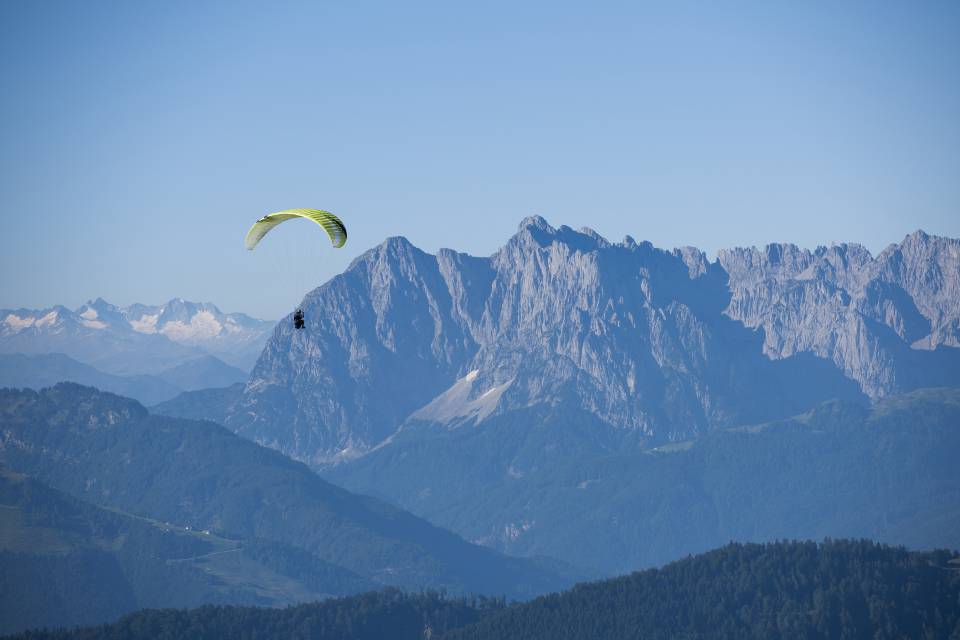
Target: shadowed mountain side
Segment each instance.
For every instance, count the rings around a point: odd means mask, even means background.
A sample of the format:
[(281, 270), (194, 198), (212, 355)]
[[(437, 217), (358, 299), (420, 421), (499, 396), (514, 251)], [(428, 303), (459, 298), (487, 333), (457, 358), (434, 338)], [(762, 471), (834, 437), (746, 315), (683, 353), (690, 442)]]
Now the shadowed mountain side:
[(914, 547), (960, 546), (960, 482), (952, 456), (960, 444), (960, 389), (923, 390), (885, 400), (871, 409), (857, 403), (829, 402), (798, 418), (747, 428), (718, 431), (699, 439), (642, 451), (627, 431), (606, 429), (593, 415), (568, 407), (536, 408), (491, 418), (477, 427), (442, 431), (431, 425), (409, 424), (387, 443), (361, 459), (329, 470), (329, 478), (353, 490), (380, 496), (473, 540), (513, 554), (543, 554), (613, 573), (659, 564), (733, 540), (763, 541), (794, 537), (861, 536)]
[(0, 467), (0, 634), (34, 627), (69, 626), (112, 621), (122, 614), (146, 607), (189, 607), (207, 603), (281, 605), (370, 589), (374, 584), (298, 549), (263, 540), (232, 540), (187, 528), (97, 507), (75, 499), (38, 482)]
[(151, 404), (166, 401), (181, 393), (182, 388), (173, 383), (158, 376), (147, 375), (118, 376), (105, 373), (59, 353), (28, 355), (17, 353), (13, 354), (0, 354), (0, 387), (41, 389), (65, 381), (92, 386), (108, 391), (136, 399), (146, 404)]
[(171, 399), (148, 408), (150, 412), (159, 415), (197, 420), (206, 420), (220, 424), (224, 423), (229, 408), (236, 403), (242, 393), (244, 386), (242, 382), (227, 387), (202, 389), (195, 391), (184, 392)]
[(246, 382), (248, 376), (246, 372), (227, 364), (218, 358), (210, 355), (189, 361), (159, 373), (158, 377), (185, 391), (193, 391), (203, 389), (221, 387), (227, 387), (233, 384)]
[(541, 593), (564, 583), (565, 579), (531, 561), (504, 557), (489, 549), (468, 544), (456, 536), (378, 500), (352, 494), (320, 479), (303, 465), (240, 438), (215, 424), (148, 415), (145, 409), (133, 401), (75, 385), (63, 384), (41, 392), (0, 390), (0, 460), (17, 471), (32, 475), (56, 488), (91, 502), (171, 522), (185, 523), (231, 537), (266, 538), (304, 549), (320, 558), (377, 582), (414, 588), (436, 586), (456, 592), (498, 593), (518, 597)]
[[(109, 374), (59, 353), (27, 355), (18, 353), (12, 354), (0, 353), (0, 387), (40, 389), (54, 385), (59, 382), (72, 382), (93, 387), (132, 398), (149, 405), (167, 401), (185, 391), (228, 385), (245, 381), (247, 376), (243, 371), (231, 366), (212, 356), (205, 356), (191, 360), (154, 375), (135, 375), (121, 376)], [(218, 422), (224, 421), (222, 415)]]

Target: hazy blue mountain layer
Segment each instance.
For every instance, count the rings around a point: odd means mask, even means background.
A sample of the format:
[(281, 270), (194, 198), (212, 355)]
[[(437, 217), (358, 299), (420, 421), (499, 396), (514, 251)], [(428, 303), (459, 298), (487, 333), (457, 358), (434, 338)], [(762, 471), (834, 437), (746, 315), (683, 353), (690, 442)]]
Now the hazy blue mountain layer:
[(0, 466), (0, 634), (38, 627), (71, 626), (112, 621), (123, 614), (147, 607), (188, 607), (208, 603), (282, 605), (371, 589), (375, 584), (332, 564), (325, 563), (306, 552), (271, 541), (228, 539), (211, 533), (91, 505)]
[(54, 385), (59, 382), (66, 381), (87, 385), (136, 399), (141, 402), (152, 404), (168, 400), (182, 393), (182, 389), (176, 385), (155, 375), (135, 375), (123, 376), (107, 374), (91, 366), (77, 361), (61, 353), (27, 355), (19, 353), (12, 354), (0, 354), (0, 387), (40, 389)]
[(183, 391), (192, 391), (210, 388), (226, 387), (238, 383), (244, 383), (247, 379), (247, 373), (238, 368), (227, 364), (215, 356), (208, 355), (188, 361), (159, 373), (157, 377), (175, 386)]
[(145, 404), (155, 404), (169, 400), (184, 392), (211, 387), (219, 387), (244, 382), (248, 375), (210, 355), (189, 360), (181, 364), (153, 375), (131, 375), (123, 376), (108, 374), (59, 353), (27, 355), (18, 353), (12, 354), (0, 353), (0, 387), (41, 389), (63, 381), (79, 383), (133, 398)]
[(728, 541), (767, 541), (786, 538), (866, 537), (916, 548), (960, 547), (960, 480), (953, 454), (960, 449), (960, 389), (941, 389), (920, 391), (883, 400), (871, 408), (834, 400), (795, 418), (744, 428), (716, 431), (697, 440), (638, 450), (631, 443), (595, 437), (600, 426), (590, 414), (552, 413), (514, 413), (490, 420), (480, 427), (443, 432), (426, 427), (404, 429), (387, 444), (357, 461), (332, 469), (328, 477), (351, 490), (377, 495), (472, 540), (515, 555), (541, 554), (599, 568), (608, 574), (651, 566), (716, 547)]
[(458, 537), (381, 501), (347, 492), (320, 479), (304, 465), (241, 438), (216, 424), (151, 415), (135, 401), (69, 383), (39, 392), (0, 389), (0, 463), (84, 501), (153, 519), (207, 531), (227, 539), (263, 539), (278, 542), (379, 584), (409, 587), (442, 587), (455, 592), (495, 593), (518, 597), (542, 593), (567, 583), (567, 579), (540, 562), (505, 557), (490, 549), (466, 543)]
[(210, 388), (184, 392), (171, 399), (149, 407), (151, 413), (173, 417), (200, 420), (207, 420), (223, 425), (228, 410), (239, 398), (243, 392), (244, 384), (238, 383), (227, 387)]

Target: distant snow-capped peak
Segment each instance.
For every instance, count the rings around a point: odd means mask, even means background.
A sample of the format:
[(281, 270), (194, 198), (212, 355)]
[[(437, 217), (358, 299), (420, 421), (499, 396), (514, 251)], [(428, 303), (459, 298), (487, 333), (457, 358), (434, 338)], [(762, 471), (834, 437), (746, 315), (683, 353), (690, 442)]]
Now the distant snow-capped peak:
[(211, 303), (196, 303), (177, 298), (160, 305), (133, 304), (126, 306), (113, 305), (100, 297), (72, 310), (60, 305), (45, 309), (0, 309), (0, 353), (63, 353), (81, 362), (118, 374), (153, 372), (206, 354), (214, 356), (233, 366), (248, 371), (254, 364), (275, 323), (252, 318), (242, 313), (225, 313)]
[(20, 309), (0, 311), (0, 335), (12, 336), (28, 329), (38, 333), (46, 333), (65, 323), (81, 331), (85, 329), (96, 331), (132, 331), (144, 334), (161, 334), (175, 342), (193, 344), (220, 339), (231, 341), (257, 338), (274, 326), (272, 322), (255, 319), (241, 313), (224, 313), (216, 305), (209, 303), (196, 303), (177, 298), (162, 305), (133, 304), (123, 307), (114, 305), (98, 297), (73, 310), (60, 306), (39, 310)]
[(272, 327), (274, 323), (255, 319), (241, 313), (224, 313), (213, 303), (195, 303), (177, 297), (163, 305), (157, 306), (132, 305), (123, 311), (132, 329), (142, 333), (159, 333), (176, 342), (193, 343), (219, 339), (233, 340), (242, 339), (247, 335), (258, 336)]

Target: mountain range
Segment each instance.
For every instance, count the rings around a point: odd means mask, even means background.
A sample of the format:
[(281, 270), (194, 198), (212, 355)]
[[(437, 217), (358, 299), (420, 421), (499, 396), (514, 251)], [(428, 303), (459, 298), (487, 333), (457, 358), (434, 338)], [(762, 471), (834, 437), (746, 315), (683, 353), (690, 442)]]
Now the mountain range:
[(718, 429), (788, 417), (831, 399), (863, 402), (924, 387), (960, 384), (960, 349), (956, 348), (960, 301), (960, 241), (916, 233), (874, 257), (859, 245), (848, 244), (808, 251), (789, 245), (722, 251), (713, 263), (697, 249), (662, 250), (629, 238), (613, 244), (589, 229), (552, 228), (542, 217), (523, 220), (516, 235), (489, 259), (443, 250), (431, 256), (401, 238), (392, 238), (356, 259), (345, 272), (308, 294), (303, 303), (308, 329), (297, 332), (285, 318), (267, 342), (241, 397), (224, 419), (236, 432), (321, 468), (386, 447), (399, 432), (428, 425), (443, 432), (476, 427), (511, 416), (582, 415), (593, 440), (636, 449), (692, 439)]
[[(82, 594), (95, 565), (113, 567), (97, 580), (134, 594), (120, 609), (206, 602), (277, 605), (383, 585), (527, 597), (569, 584), (574, 578), (616, 574), (670, 562), (733, 540), (762, 542), (786, 538), (865, 537), (915, 548), (960, 547), (960, 488), (950, 454), (960, 446), (959, 241), (916, 232), (875, 256), (853, 243), (807, 251), (787, 244), (721, 251), (713, 262), (695, 248), (663, 250), (628, 237), (618, 243), (532, 217), (491, 257), (475, 257), (445, 249), (432, 256), (402, 238), (390, 238), (304, 298), (305, 330), (296, 330), (288, 318), (235, 331), (212, 305), (171, 304), (170, 313), (136, 305), (120, 309), (99, 300), (75, 310), (0, 311), (0, 385), (42, 387), (66, 377), (141, 398), (151, 406), (74, 384), (0, 391), (0, 465), (4, 468), (2, 553), (11, 575), (50, 575), (15, 610), (48, 612), (63, 593)], [(264, 345), (249, 377), (214, 356), (235, 356), (259, 339)], [(171, 561), (186, 585), (182, 600), (159, 595), (169, 585)], [(125, 549), (164, 561), (140, 564)], [(107, 611), (92, 600), (77, 611)]]
[(72, 310), (59, 306), (41, 310), (21, 309), (0, 309), (0, 353), (46, 354), (61, 353), (110, 375), (133, 375), (156, 374), (204, 356), (212, 355), (237, 368), (248, 371), (258, 356), (274, 324), (239, 313), (223, 313), (213, 304), (191, 302), (178, 298), (158, 306), (136, 304), (120, 307), (99, 298)]
[(248, 376), (245, 372), (229, 365), (214, 356), (208, 355), (200, 356), (154, 374), (111, 375), (60, 353), (49, 353), (29, 355), (18, 353), (0, 353), (0, 387), (41, 389), (65, 381), (91, 386), (133, 398), (147, 405), (151, 405), (171, 400), (186, 392), (244, 382)]
[(305, 462), (339, 485), (388, 500), (472, 540), (512, 554), (543, 554), (610, 573), (642, 568), (715, 547), (730, 539), (767, 540), (793, 536), (869, 536), (901, 545), (957, 545), (959, 490), (943, 452), (956, 444), (956, 393), (960, 380), (960, 352), (957, 341), (960, 241), (917, 232), (874, 256), (855, 243), (804, 251), (790, 244), (722, 251), (713, 262), (697, 249), (662, 250), (630, 238), (613, 244), (589, 229), (556, 228), (534, 216), (493, 256), (483, 259), (443, 249), (433, 256), (396, 237), (360, 256), (345, 272), (307, 295), (303, 305), (308, 327), (300, 332), (281, 320), (242, 391), (218, 419), (239, 434)]

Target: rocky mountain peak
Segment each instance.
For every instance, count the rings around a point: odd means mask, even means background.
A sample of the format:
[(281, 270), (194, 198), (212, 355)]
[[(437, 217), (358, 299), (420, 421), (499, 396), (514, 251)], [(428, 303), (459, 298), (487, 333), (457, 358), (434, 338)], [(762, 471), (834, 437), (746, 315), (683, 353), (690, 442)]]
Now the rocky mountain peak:
[(101, 297), (97, 297), (95, 300), (89, 301), (85, 305), (86, 307), (95, 309), (99, 311), (110, 312), (114, 312), (118, 311), (118, 308)]
[(516, 234), (489, 259), (443, 250), (433, 257), (401, 238), (392, 238), (355, 261), (348, 270), (308, 296), (308, 332), (295, 332), (282, 323), (260, 358), (244, 395), (227, 420), (238, 431), (316, 465), (362, 454), (410, 422), (438, 421), (448, 425), (476, 424), (532, 407), (560, 407), (587, 413), (610, 429), (631, 432), (651, 441), (681, 440), (733, 422), (768, 417), (777, 411), (800, 410), (829, 397), (879, 396), (958, 375), (952, 349), (930, 360), (913, 345), (917, 338), (950, 345), (943, 332), (931, 332), (929, 305), (947, 311), (951, 304), (935, 297), (937, 289), (919, 280), (920, 290), (888, 280), (867, 250), (854, 244), (807, 250), (788, 243), (722, 251), (713, 264), (695, 247), (665, 251), (629, 238), (616, 246), (589, 229), (555, 228), (539, 215), (523, 219)]
[(503, 252), (515, 248), (521, 251), (538, 247), (548, 247), (556, 238), (558, 230), (553, 227), (540, 215), (526, 217), (521, 222), (516, 233), (499, 252)]
[(549, 234), (554, 234), (555, 230), (547, 221), (545, 218), (539, 215), (531, 215), (522, 219), (517, 228), (518, 233), (528, 229), (534, 229), (543, 231)]

